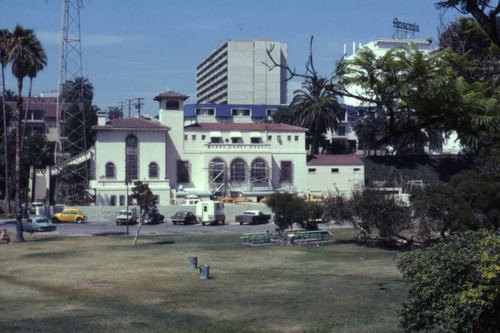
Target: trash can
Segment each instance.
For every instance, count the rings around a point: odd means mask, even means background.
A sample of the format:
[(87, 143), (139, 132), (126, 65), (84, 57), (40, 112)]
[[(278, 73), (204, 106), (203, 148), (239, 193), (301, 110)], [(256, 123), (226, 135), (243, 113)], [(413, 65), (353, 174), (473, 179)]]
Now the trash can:
[(188, 267), (192, 269), (197, 269), (197, 257), (189, 257), (188, 260)]
[(209, 265), (201, 265), (199, 269), (200, 269), (200, 279), (209, 279)]

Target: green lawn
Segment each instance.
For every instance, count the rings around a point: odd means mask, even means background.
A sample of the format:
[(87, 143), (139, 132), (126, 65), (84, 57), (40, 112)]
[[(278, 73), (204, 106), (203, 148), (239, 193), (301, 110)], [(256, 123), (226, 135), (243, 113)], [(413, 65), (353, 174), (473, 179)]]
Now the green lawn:
[[(68, 331), (89, 332), (121, 332), (144, 331), (171, 332), (399, 332), (395, 310), (405, 300), (407, 291), (395, 265), (399, 252), (360, 246), (348, 241), (355, 237), (351, 229), (334, 229), (340, 242), (333, 244), (247, 247), (240, 244), (240, 234), (164, 235), (141, 237), (137, 246), (131, 246), (132, 240), (122, 237), (80, 237), (28, 242), (20, 244), (0, 245), (2, 268), (0, 275), (0, 332), (64, 332)], [(198, 265), (210, 265), (210, 280), (201, 280), (198, 270), (188, 269), (189, 256), (198, 257)]]

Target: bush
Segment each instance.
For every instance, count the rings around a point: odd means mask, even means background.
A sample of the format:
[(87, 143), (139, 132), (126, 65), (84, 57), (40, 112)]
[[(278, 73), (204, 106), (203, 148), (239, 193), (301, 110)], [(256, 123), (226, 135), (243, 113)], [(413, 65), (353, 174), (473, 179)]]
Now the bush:
[(468, 231), (451, 235), (433, 246), (405, 254), (400, 261), (398, 265), (405, 279), (409, 285), (409, 297), (400, 310), (400, 325), (407, 330), (436, 330), (446, 332), (500, 332), (500, 238), (492, 232), (483, 231), (479, 232)]

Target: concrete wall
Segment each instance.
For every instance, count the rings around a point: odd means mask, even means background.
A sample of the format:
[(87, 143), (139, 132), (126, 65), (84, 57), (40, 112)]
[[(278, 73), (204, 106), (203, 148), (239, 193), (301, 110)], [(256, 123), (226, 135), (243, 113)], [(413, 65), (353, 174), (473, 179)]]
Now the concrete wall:
[[(87, 221), (90, 223), (104, 223), (115, 224), (114, 220), (119, 211), (127, 209), (126, 207), (114, 206), (71, 206), (72, 208), (76, 208), (82, 211), (87, 217)], [(240, 214), (246, 210), (261, 210), (266, 214), (272, 214), (271, 210), (264, 204), (226, 204), (225, 207), (226, 222), (234, 222), (235, 216)], [(160, 213), (164, 215), (166, 223), (170, 223), (169, 217), (179, 211), (185, 210), (195, 212), (195, 206), (175, 205), (177, 206), (158, 206)], [(129, 205), (129, 209), (133, 208)], [(138, 212), (139, 208), (137, 208)]]

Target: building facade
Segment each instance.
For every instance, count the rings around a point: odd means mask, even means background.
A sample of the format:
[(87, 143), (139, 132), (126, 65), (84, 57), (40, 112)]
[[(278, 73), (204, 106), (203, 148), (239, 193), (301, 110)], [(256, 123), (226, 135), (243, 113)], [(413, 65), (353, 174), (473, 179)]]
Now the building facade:
[[(170, 91), (155, 96), (155, 100), (159, 102), (159, 119), (129, 118), (112, 120), (106, 124), (105, 114), (99, 115), (99, 124), (93, 128), (96, 139), (94, 164), (95, 178), (89, 184), (96, 191), (96, 205), (124, 205), (132, 182), (140, 180), (149, 184), (160, 205), (183, 203), (190, 195), (205, 198), (212, 196), (244, 197), (255, 202), (277, 191), (304, 194), (311, 190), (320, 193), (322, 179), (308, 179), (307, 174), (308, 163), (305, 145), (305, 135), (306, 129), (290, 125), (265, 122), (218, 122), (216, 111), (212, 116), (212, 121), (197, 121), (186, 125), (184, 102), (189, 96)], [(349, 193), (353, 182), (336, 180), (343, 193)], [(332, 190), (327, 182), (323, 182), (323, 194)], [(336, 161), (332, 160), (328, 166), (334, 167)], [(315, 185), (311, 188), (307, 181), (312, 181)], [(350, 177), (348, 173), (343, 171), (342, 176)], [(360, 172), (364, 176), (364, 169)]]
[(287, 44), (276, 41), (271, 41), (261, 38), (252, 40), (237, 39), (226, 42), (214, 51), (197, 66), (197, 104), (246, 104), (250, 105), (261, 104), (285, 104), (287, 100), (287, 91), (286, 70), (280, 67), (276, 67), (271, 70), (264, 64), (271, 64), (271, 60), (268, 55), (268, 50), (278, 65), (287, 66)]

